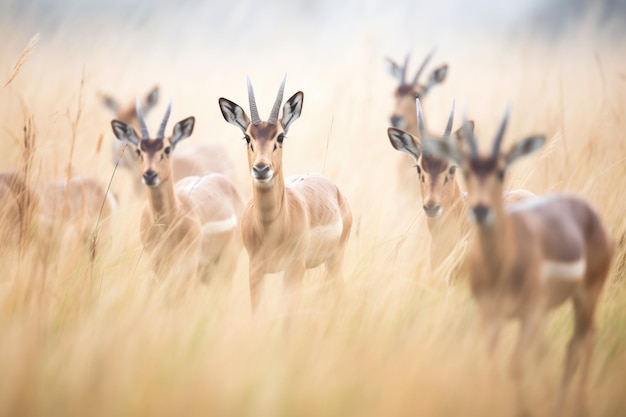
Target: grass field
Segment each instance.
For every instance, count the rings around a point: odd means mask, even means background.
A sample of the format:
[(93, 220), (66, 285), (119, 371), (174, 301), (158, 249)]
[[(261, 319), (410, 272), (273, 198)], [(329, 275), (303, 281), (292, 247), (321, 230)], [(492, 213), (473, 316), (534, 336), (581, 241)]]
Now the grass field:
[[(478, 138), (489, 144), (507, 101), (513, 109), (504, 145), (531, 133), (546, 133), (549, 144), (539, 153), (516, 164), (508, 175), (510, 188), (526, 188), (538, 194), (567, 190), (587, 198), (597, 209), (614, 239), (621, 242), (596, 318), (599, 331), (588, 385), (592, 416), (626, 416), (626, 237), (626, 54), (626, 38), (598, 31), (587, 21), (550, 40), (535, 33), (510, 35), (499, 26), (493, 31), (468, 24), (416, 24), (428, 18), (395, 22), (407, 13), (418, 15), (425, 3), (401, 2), (387, 7), (381, 2), (347, 2), (338, 10), (270, 1), (263, 9), (246, 0), (229, 6), (188, 1), (177, 7), (159, 0), (149, 14), (144, 6), (125, 16), (118, 0), (110, 10), (91, 11), (70, 0), (63, 14), (46, 2), (31, 5), (9, 1), (0, 6), (0, 118), (0, 170), (21, 170), (29, 156), (31, 181), (38, 182), (76, 174), (95, 176), (108, 183), (120, 200), (110, 234), (98, 236), (104, 246), (95, 260), (76, 238), (41, 238), (0, 254), (0, 416), (240, 415), (357, 416), (479, 416), (512, 414), (513, 385), (508, 380), (508, 359), (517, 334), (515, 324), (508, 325), (495, 360), (497, 374), (491, 376), (475, 308), (465, 283), (448, 288), (442, 276), (432, 276), (428, 264), (429, 237), (419, 199), (410, 199), (418, 184), (396, 184), (398, 156), (386, 137), (394, 83), (385, 71), (383, 56), (401, 59), (410, 49), (416, 62), (436, 44), (438, 48), (432, 65), (447, 61), (451, 68), (446, 83), (433, 89), (424, 104), (427, 124), (434, 131), (443, 129), (451, 99), (476, 122)], [(323, 270), (309, 270), (302, 291), (300, 308), (289, 316), (280, 276), (268, 276), (264, 309), (257, 315), (250, 315), (246, 252), (242, 251), (234, 280), (196, 286), (181, 298), (170, 295), (167, 283), (154, 283), (139, 238), (139, 219), (144, 197), (133, 195), (130, 172), (113, 172), (111, 114), (99, 103), (98, 92), (107, 92), (130, 102), (157, 83), (162, 89), (161, 103), (147, 119), (154, 131), (169, 97), (173, 97), (171, 124), (193, 114), (198, 121), (190, 142), (215, 141), (226, 147), (239, 169), (237, 184), (247, 199), (251, 193), (242, 134), (223, 120), (216, 101), (223, 96), (247, 107), (245, 76), (252, 78), (262, 119), (267, 117), (283, 72), (288, 72), (286, 98), (301, 89), (305, 97), (302, 117), (291, 127), (284, 151), (286, 174), (320, 171), (334, 180), (350, 201), (355, 221), (344, 265), (344, 292), (321, 296)], [(549, 350), (532, 372), (532, 404), (538, 415), (548, 415), (560, 378), (565, 347), (573, 328), (569, 304), (550, 314), (547, 338)], [(29, 150), (25, 152), (24, 127), (30, 125)]]

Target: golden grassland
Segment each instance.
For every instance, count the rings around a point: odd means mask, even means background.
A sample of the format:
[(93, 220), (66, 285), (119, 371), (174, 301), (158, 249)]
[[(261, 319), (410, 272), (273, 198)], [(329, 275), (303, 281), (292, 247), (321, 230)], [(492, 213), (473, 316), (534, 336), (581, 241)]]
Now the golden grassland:
[[(97, 92), (105, 91), (130, 101), (157, 82), (174, 101), (171, 123), (193, 114), (198, 124), (190, 142), (220, 141), (241, 169), (237, 184), (248, 199), (250, 191), (242, 134), (223, 121), (216, 102), (221, 95), (246, 106), (245, 74), (252, 77), (262, 117), (266, 117), (284, 70), (288, 72), (286, 97), (301, 89), (305, 94), (303, 116), (291, 127), (284, 149), (286, 173), (323, 172), (337, 182), (351, 203), (355, 221), (345, 262), (343, 291), (334, 295), (322, 292), (322, 270), (308, 271), (297, 311), (288, 313), (280, 276), (268, 276), (264, 308), (255, 316), (250, 315), (247, 279), (247, 256), (243, 250), (234, 281), (196, 285), (184, 296), (172, 297), (166, 283), (153, 282), (138, 236), (138, 221), (143, 200), (133, 195), (129, 172), (115, 171), (111, 187), (120, 200), (111, 235), (97, 236), (104, 245), (94, 261), (76, 237), (50, 242), (40, 236), (20, 251), (2, 254), (0, 278), (0, 415), (93, 416), (128, 415), (379, 415), (470, 416), (512, 414), (513, 385), (508, 381), (508, 359), (517, 328), (509, 324), (495, 358), (497, 375), (490, 375), (474, 304), (464, 283), (451, 287), (428, 269), (428, 233), (415, 191), (417, 184), (396, 184), (398, 154), (389, 145), (386, 132), (393, 82), (384, 71), (382, 57), (390, 52), (368, 32), (353, 47), (327, 53), (321, 47), (307, 52), (287, 38), (281, 48), (292, 50), (289, 59), (281, 60), (271, 46), (228, 48), (193, 39), (177, 48), (160, 47), (139, 31), (134, 43), (123, 42), (121, 35), (91, 39), (87, 48), (61, 35), (42, 36), (23, 52), (32, 34), (4, 27), (0, 32), (5, 44), (0, 53), (0, 124), (2, 171), (23, 168), (24, 126), (31, 123), (33, 150), (30, 177), (35, 182), (78, 174), (96, 176), (107, 183), (112, 176), (110, 116), (98, 101)], [(565, 191), (583, 195), (597, 208), (612, 236), (619, 241), (626, 231), (626, 139), (626, 41), (598, 39), (583, 31), (550, 45), (531, 38), (470, 44), (462, 41), (440, 45), (436, 59), (450, 63), (450, 77), (424, 103), (428, 128), (442, 130), (451, 98), (476, 121), (478, 136), (487, 147), (508, 100), (513, 108), (505, 145), (529, 133), (545, 132), (549, 143), (540, 153), (517, 163), (507, 175), (511, 188), (526, 188), (538, 194)], [(593, 416), (617, 416), (626, 414), (626, 338), (625, 245), (620, 246), (597, 314), (598, 334), (589, 382), (589, 395)], [(531, 370), (533, 409), (546, 416), (558, 388), (565, 348), (572, 329), (570, 305), (551, 313), (547, 332), (548, 352)], [(164, 99), (148, 120), (153, 130), (166, 104)]]

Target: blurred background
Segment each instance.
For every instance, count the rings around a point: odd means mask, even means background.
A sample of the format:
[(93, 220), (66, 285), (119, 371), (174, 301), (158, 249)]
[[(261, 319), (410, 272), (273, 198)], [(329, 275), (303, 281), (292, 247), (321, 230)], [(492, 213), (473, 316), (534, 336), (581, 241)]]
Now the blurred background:
[[(626, 295), (624, 291), (626, 159), (626, 2), (619, 0), (474, 0), (251, 1), (143, 0), (1, 0), (0, 5), (0, 170), (17, 169), (22, 162), (24, 127), (30, 119), (36, 136), (35, 179), (44, 181), (76, 174), (94, 176), (108, 183), (119, 200), (111, 246), (93, 272), (62, 257), (51, 263), (46, 290), (36, 304), (22, 293), (19, 281), (7, 275), (0, 283), (0, 415), (209, 415), (507, 415), (514, 390), (504, 382), (496, 393), (489, 378), (474, 307), (465, 284), (449, 288), (428, 267), (429, 238), (416, 182), (404, 182), (398, 171), (415, 171), (411, 165), (398, 167), (400, 155), (391, 148), (387, 135), (396, 81), (387, 72), (385, 56), (401, 63), (409, 52), (411, 74), (430, 50), (437, 50), (426, 71), (447, 62), (448, 77), (423, 100), (428, 129), (442, 131), (452, 99), (457, 103), (456, 129), (463, 112), (476, 121), (476, 132), (483, 147), (489, 145), (506, 103), (512, 104), (506, 144), (532, 133), (546, 133), (549, 143), (541, 153), (518, 162), (507, 175), (508, 188), (526, 188), (538, 194), (564, 190), (584, 196), (597, 208), (615, 240), (622, 241), (598, 317), (600, 331), (590, 383), (593, 416), (625, 416)], [(174, 99), (168, 132), (175, 122), (193, 114), (197, 122), (190, 143), (213, 142), (224, 146), (237, 167), (235, 182), (246, 199), (250, 197), (250, 183), (242, 132), (225, 122), (216, 103), (223, 96), (248, 109), (246, 75), (252, 79), (261, 118), (267, 118), (283, 73), (288, 73), (285, 97), (304, 91), (303, 113), (285, 139), (284, 164), (286, 174), (320, 171), (337, 183), (350, 202), (355, 220), (345, 264), (346, 291), (330, 309), (314, 302), (285, 333), (279, 306), (267, 317), (250, 320), (247, 281), (247, 255), (243, 252), (231, 291), (203, 286), (179, 303), (145, 285), (149, 274), (138, 236), (138, 220), (145, 198), (134, 193), (132, 171), (114, 171), (110, 122), (114, 116), (100, 101), (105, 93), (128, 105), (158, 84), (161, 100), (147, 118), (152, 132), (159, 125), (168, 97)], [(570, 306), (557, 311), (549, 326), (550, 354), (538, 374), (534, 392), (544, 416), (557, 389), (565, 346), (571, 332)], [(505, 334), (502, 354), (494, 359), (503, 379), (515, 329)], [(275, 306), (282, 305), (280, 279), (268, 279), (268, 297)], [(314, 270), (307, 275), (306, 291), (314, 292), (323, 273)], [(39, 40), (22, 62), (24, 48), (36, 34)]]

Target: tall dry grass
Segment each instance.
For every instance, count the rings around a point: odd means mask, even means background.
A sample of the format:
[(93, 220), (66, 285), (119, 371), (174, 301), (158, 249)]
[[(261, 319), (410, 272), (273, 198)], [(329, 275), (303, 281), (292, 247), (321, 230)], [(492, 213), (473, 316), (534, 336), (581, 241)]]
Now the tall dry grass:
[[(356, 33), (321, 33), (321, 39), (300, 33), (291, 38), (281, 32), (272, 38), (264, 27), (259, 45), (246, 36), (207, 38), (202, 24), (177, 37), (162, 24), (166, 19), (132, 30), (85, 35), (80, 41), (69, 28), (43, 31), (37, 48), (14, 74), (13, 66), (32, 33), (10, 21), (0, 25), (0, 36), (8, 41), (0, 52), (0, 80), (13, 80), (0, 93), (0, 130), (3, 142), (0, 164), (3, 170), (23, 169), (22, 157), (27, 154), (33, 183), (64, 176), (69, 165), (74, 172), (107, 180), (121, 200), (111, 234), (97, 237), (108, 244), (95, 260), (78, 238), (48, 247), (36, 239), (24, 243), (22, 257), (3, 256), (0, 286), (0, 415), (337, 415), (384, 415), (475, 416), (511, 414), (513, 390), (507, 376), (508, 357), (518, 329), (511, 323), (495, 358), (487, 358), (478, 327), (475, 307), (464, 283), (450, 288), (427, 268), (429, 236), (417, 201), (406, 201), (401, 192), (418, 184), (395, 184), (397, 156), (385, 137), (393, 82), (384, 71), (382, 56), (404, 52), (413, 43), (415, 55), (426, 52), (438, 40), (416, 34), (402, 45), (388, 43), (393, 36), (372, 25), (361, 26)], [(338, 295), (323, 295), (321, 270), (307, 272), (298, 310), (289, 316), (280, 276), (267, 277), (265, 305), (259, 315), (250, 316), (245, 252), (233, 282), (198, 285), (182, 297), (171, 296), (167, 282), (153, 282), (138, 236), (138, 221), (143, 202), (133, 196), (129, 173), (115, 172), (110, 162), (110, 117), (97, 100), (97, 91), (110, 91), (131, 99), (157, 82), (174, 101), (172, 122), (194, 114), (198, 122), (191, 141), (215, 140), (223, 144), (241, 169), (238, 187), (250, 196), (244, 148), (239, 133), (223, 121), (216, 102), (219, 96), (246, 103), (245, 74), (251, 74), (261, 114), (266, 115), (283, 72), (289, 72), (286, 96), (303, 89), (305, 96), (303, 115), (292, 127), (284, 149), (286, 173), (321, 171), (335, 180), (351, 202), (355, 221), (345, 263), (345, 289)], [(583, 28), (552, 44), (533, 37), (469, 40), (457, 35), (442, 36), (437, 58), (450, 63), (449, 79), (424, 102), (428, 126), (443, 126), (452, 97), (476, 121), (478, 137), (489, 142), (507, 100), (513, 106), (505, 145), (531, 132), (545, 132), (549, 139), (544, 151), (513, 166), (508, 178), (511, 188), (525, 187), (539, 194), (562, 191), (579, 193), (595, 205), (616, 241), (626, 233), (625, 160), (626, 59), (623, 40), (592, 35)], [(597, 315), (599, 332), (588, 385), (593, 416), (618, 416), (626, 413), (625, 387), (626, 339), (625, 244), (621, 245)], [(565, 305), (549, 316), (547, 356), (532, 371), (533, 408), (545, 416), (557, 391), (565, 348), (572, 329), (570, 307)], [(25, 127), (36, 139), (30, 156), (21, 145)], [(491, 359), (497, 364), (495, 379), (487, 370)], [(152, 126), (160, 116), (158, 109), (149, 119)], [(248, 27), (231, 16), (233, 27)], [(52, 249), (55, 256), (40, 255)]]

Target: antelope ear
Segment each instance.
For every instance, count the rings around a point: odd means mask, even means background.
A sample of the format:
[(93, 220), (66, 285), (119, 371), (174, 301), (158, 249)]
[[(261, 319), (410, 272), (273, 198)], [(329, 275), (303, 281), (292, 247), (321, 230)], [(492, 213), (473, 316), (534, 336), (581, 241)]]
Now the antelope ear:
[(126, 142), (138, 148), (139, 139), (140, 140), (134, 128), (127, 124), (123, 122), (116, 120), (112, 120), (111, 123), (114, 135), (116, 136), (116, 138), (124, 142)]
[(388, 57), (385, 57), (386, 64), (388, 71), (392, 77), (398, 81), (398, 82), (402, 82), (403, 74), (403, 68), (395, 62), (395, 61)]
[(195, 122), (195, 117), (189, 117), (179, 122), (175, 125), (173, 130), (173, 134), (170, 140), (171, 145), (174, 147), (178, 144), (178, 142), (189, 137), (192, 133), (194, 128)]
[(393, 148), (401, 152), (409, 154), (417, 162), (421, 154), (420, 144), (420, 140), (412, 135), (400, 129), (392, 127), (388, 127), (387, 131), (389, 139)]
[(116, 115), (120, 114), (119, 113), (119, 105), (115, 99), (108, 95), (101, 93), (100, 92), (100, 96), (102, 104)]
[(449, 65), (445, 64), (440, 66), (433, 70), (429, 77), (428, 82), (428, 87), (430, 87), (436, 84), (440, 83), (444, 81), (446, 77), (448, 69), (448, 66)]
[(505, 155), (505, 161), (506, 165), (508, 165), (517, 159), (532, 153), (541, 148), (545, 143), (545, 135), (535, 135), (523, 139), (515, 143), (511, 148)]
[(221, 98), (218, 100), (220, 109), (225, 120), (229, 123), (239, 127), (245, 134), (250, 122), (249, 118), (241, 107), (235, 103), (225, 98)]
[(457, 145), (464, 153), (469, 153), (469, 139), (467, 135), (467, 129), (473, 133), (475, 127), (475, 123), (472, 119), (468, 121), (464, 122), (464, 124), (453, 133), (454, 138), (456, 139)]
[(151, 109), (155, 107), (158, 101), (159, 97), (159, 87), (155, 85), (150, 92), (144, 98), (142, 106), (144, 114), (147, 114)]
[(288, 130), (290, 125), (296, 120), (300, 117), (302, 111), (303, 101), (303, 92), (299, 91), (292, 96), (283, 106), (283, 116), (281, 122), (285, 134)]
[(456, 142), (445, 140), (425, 138), (421, 138), (422, 151), (438, 158), (452, 160), (457, 164), (461, 166), (464, 159), (464, 154), (458, 146)]

